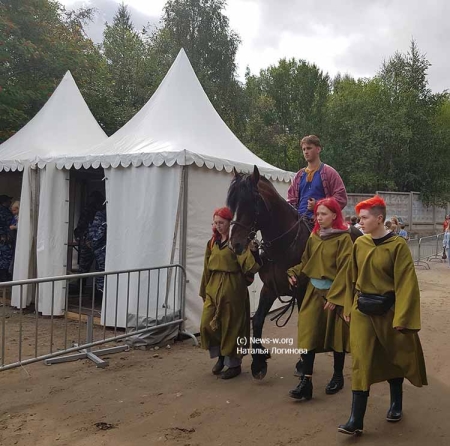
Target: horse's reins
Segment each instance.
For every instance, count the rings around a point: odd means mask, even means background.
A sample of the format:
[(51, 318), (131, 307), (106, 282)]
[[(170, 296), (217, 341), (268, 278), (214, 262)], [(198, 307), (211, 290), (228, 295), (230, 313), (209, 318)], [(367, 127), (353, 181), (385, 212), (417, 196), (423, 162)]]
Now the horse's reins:
[[(297, 227), (297, 232), (295, 237), (289, 245), (288, 250), (295, 244), (298, 239), (300, 231), (300, 225), (303, 221), (310, 232), (310, 230), (303, 217), (298, 218), (297, 222), (289, 229), (279, 236), (267, 242), (263, 240), (259, 241), (256, 237), (258, 231), (256, 230), (259, 213), (256, 205), (255, 219), (251, 227), (234, 220), (230, 222), (230, 225), (236, 225), (249, 231), (247, 239), (249, 242), (254, 241), (265, 253), (269, 262), (274, 262), (269, 256), (267, 251), (275, 241), (280, 240), (288, 234), (295, 228)], [(277, 286), (274, 274), (272, 280), (275, 290), (274, 290), (278, 299), (282, 304), (286, 304), (279, 313), (272, 317), (269, 321), (275, 321), (277, 327), (282, 328), (288, 323), (293, 313), (295, 306), (295, 296), (292, 296), (290, 300), (286, 301), (282, 299)], [(279, 326), (279, 320), (290, 310), (289, 316), (288, 316), (283, 324)], [(345, 325), (350, 326), (345, 320), (340, 313), (336, 312), (339, 318), (343, 321)], [(264, 202), (267, 210), (269, 210), (264, 200), (259, 193), (255, 194)], [(322, 298), (327, 302), (326, 297)]]

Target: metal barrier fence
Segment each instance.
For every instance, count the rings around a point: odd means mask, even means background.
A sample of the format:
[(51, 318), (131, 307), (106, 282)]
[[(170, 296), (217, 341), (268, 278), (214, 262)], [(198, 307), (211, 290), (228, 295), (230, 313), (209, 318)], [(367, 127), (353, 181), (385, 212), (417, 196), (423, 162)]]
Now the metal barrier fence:
[(408, 243), (415, 265), (419, 267), (423, 267), (430, 270), (429, 262), (440, 262), (442, 261), (444, 233), (442, 233), (437, 235), (424, 237), (417, 239), (412, 239), (408, 241)]
[[(93, 351), (94, 347), (131, 338), (140, 339), (144, 336), (164, 329), (170, 331), (171, 336), (182, 334), (189, 336), (197, 343), (195, 336), (183, 330), (185, 303), (185, 270), (180, 264), (157, 267), (41, 278), (0, 283), (1, 356), (0, 361), (0, 371), (6, 370), (40, 361), (50, 364), (86, 358), (95, 362), (98, 368), (108, 365), (99, 356), (129, 349), (128, 345)], [(11, 302), (16, 308), (7, 304), (7, 292), (11, 292)], [(28, 295), (34, 295), (34, 302), (27, 306)], [(75, 355), (62, 356), (71, 353)]]

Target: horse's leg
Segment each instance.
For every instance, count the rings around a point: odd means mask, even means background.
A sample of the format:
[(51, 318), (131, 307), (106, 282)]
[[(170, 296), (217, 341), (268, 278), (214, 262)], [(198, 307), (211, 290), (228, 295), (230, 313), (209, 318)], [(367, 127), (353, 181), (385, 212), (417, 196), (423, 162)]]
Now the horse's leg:
[[(260, 298), (257, 310), (253, 317), (252, 323), (253, 331), (252, 338), (262, 339), (262, 332), (265, 319), (271, 308), (276, 298), (275, 293), (264, 284), (260, 294)], [(252, 374), (254, 378), (260, 380), (264, 378), (267, 372), (267, 360), (270, 356), (270, 354), (264, 353), (253, 353), (252, 356), (253, 360), (251, 366)], [(264, 346), (260, 343), (253, 343), (252, 349), (257, 350), (264, 350)]]

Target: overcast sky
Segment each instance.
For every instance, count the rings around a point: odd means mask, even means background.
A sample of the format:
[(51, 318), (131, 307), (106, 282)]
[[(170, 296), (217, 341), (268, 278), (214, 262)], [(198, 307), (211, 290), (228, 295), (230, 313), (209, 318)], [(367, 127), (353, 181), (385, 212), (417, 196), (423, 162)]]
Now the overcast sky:
[[(396, 51), (407, 52), (411, 38), (417, 41), (420, 51), (426, 54), (432, 65), (429, 71), (430, 86), (435, 92), (450, 88), (450, 59), (448, 55), (448, 42), (450, 34), (450, 0), (251, 0), (228, 0), (227, 13), (232, 29), (240, 35), (242, 42), (237, 55), (238, 73), (242, 80), (247, 65), (255, 73), (284, 57), (289, 58), (294, 57), (316, 63), (321, 69), (333, 75), (339, 72), (348, 73), (356, 77), (372, 76), (379, 68), (382, 62)], [(58, 0), (69, 8), (83, 4), (89, 4), (98, 10), (95, 22), (90, 25), (88, 32), (93, 41), (100, 42), (105, 21), (111, 22), (120, 0)], [(129, 7), (135, 27), (140, 28), (149, 23), (158, 24), (166, 0), (123, 0)]]

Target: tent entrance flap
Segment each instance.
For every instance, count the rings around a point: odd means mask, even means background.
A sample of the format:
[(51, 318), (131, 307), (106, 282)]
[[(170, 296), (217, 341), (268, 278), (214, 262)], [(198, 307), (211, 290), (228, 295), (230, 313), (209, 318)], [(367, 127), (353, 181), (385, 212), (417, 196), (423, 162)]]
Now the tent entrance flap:
[[(61, 276), (66, 274), (67, 246), (69, 203), (69, 171), (57, 170), (55, 164), (48, 164), (40, 173), (39, 215), (38, 219), (37, 242), (37, 277), (46, 277)], [(65, 287), (63, 282), (59, 282), (54, 285), (47, 283), (39, 284), (38, 311), (45, 315), (63, 315), (65, 307)]]
[[(178, 234), (177, 223), (182, 168), (178, 166), (169, 167), (165, 166), (121, 167), (106, 169), (106, 188), (108, 227), (105, 267), (106, 271), (155, 267), (168, 264), (177, 257), (178, 241), (174, 242), (174, 234)], [(175, 311), (175, 309), (163, 308), (164, 296), (173, 294), (174, 278), (165, 273), (152, 272), (135, 277), (122, 276), (118, 278), (108, 277), (105, 283), (105, 289), (102, 306), (102, 325), (126, 328), (131, 314), (139, 320), (143, 317), (157, 320), (159, 315), (166, 313), (166, 309)]]

